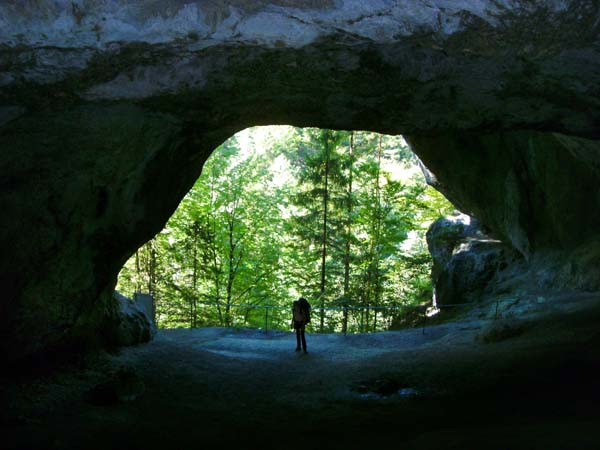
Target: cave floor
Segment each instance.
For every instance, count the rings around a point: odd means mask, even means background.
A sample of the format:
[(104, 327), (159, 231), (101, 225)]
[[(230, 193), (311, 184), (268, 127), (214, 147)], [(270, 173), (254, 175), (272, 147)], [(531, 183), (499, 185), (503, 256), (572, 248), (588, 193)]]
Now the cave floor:
[[(38, 449), (180, 449), (192, 446), (231, 447), (243, 449), (314, 448), (490, 449), (600, 449), (600, 296), (587, 296), (572, 301), (572, 307), (549, 314), (501, 320), (508, 324), (520, 323), (521, 334), (484, 344), (478, 337), (495, 322), (470, 316), (448, 323), (393, 332), (353, 335), (307, 334), (309, 354), (295, 353), (295, 336), (290, 332), (264, 332), (256, 330), (218, 328), (162, 330), (151, 343), (121, 350), (118, 354), (99, 354), (46, 373), (2, 379), (2, 393), (7, 403), (2, 415), (2, 448)], [(103, 405), (90, 398), (90, 389), (108, 381), (121, 366), (131, 375), (129, 383), (119, 387), (122, 400)]]

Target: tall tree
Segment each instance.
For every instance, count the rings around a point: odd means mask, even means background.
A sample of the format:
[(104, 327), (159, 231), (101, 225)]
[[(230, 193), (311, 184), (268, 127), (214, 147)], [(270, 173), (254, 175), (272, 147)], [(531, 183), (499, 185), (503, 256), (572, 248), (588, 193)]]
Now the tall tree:
[[(157, 317), (162, 327), (215, 325), (230, 326), (264, 326), (265, 314), (254, 307), (264, 305), (280, 305), (269, 313), (269, 327), (285, 327), (289, 322), (287, 306), (293, 296), (302, 295), (312, 298), (319, 311), (318, 328), (322, 331), (374, 331), (398, 323), (397, 317), (377, 308), (412, 305), (431, 299), (431, 284), (428, 276), (431, 260), (423, 240), (428, 224), (452, 207), (442, 196), (425, 186), (422, 175), (416, 171), (417, 160), (400, 137), (384, 136), (366, 132), (287, 128), (273, 129), (258, 128), (247, 130), (218, 148), (206, 163), (200, 178), (162, 232), (139, 249), (122, 270), (118, 287), (126, 293), (142, 290), (153, 292), (157, 302)], [(369, 309), (357, 312), (351, 307), (362, 305)], [(330, 306), (340, 306), (339, 310), (324, 312)]]
[(348, 320), (348, 310), (350, 299), (350, 263), (351, 255), (352, 233), (353, 211), (354, 202), (353, 191), (354, 149), (354, 132), (350, 132), (347, 162), (347, 171), (348, 181), (346, 195), (346, 218), (344, 242), (345, 240), (344, 263), (343, 298), (342, 332), (347, 334)]
[(293, 202), (297, 209), (294, 219), (296, 224), (295, 232), (306, 245), (312, 247), (319, 262), (319, 282), (317, 292), (317, 296), (319, 304), (319, 330), (323, 333), (325, 324), (325, 307), (327, 303), (328, 291), (328, 252), (330, 245), (331, 237), (340, 235), (343, 231), (343, 222), (340, 217), (339, 205), (343, 203), (343, 186), (347, 183), (343, 169), (343, 163), (339, 151), (340, 143), (348, 136), (348, 132), (339, 132), (330, 130), (306, 129), (300, 144), (296, 162), (300, 167), (298, 174), (299, 191), (294, 197)]

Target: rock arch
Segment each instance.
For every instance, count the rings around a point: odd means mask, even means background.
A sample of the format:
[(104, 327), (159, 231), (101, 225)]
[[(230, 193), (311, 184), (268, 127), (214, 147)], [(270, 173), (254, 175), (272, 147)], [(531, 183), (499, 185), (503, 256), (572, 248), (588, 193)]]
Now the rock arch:
[(235, 132), (250, 125), (289, 123), (294, 125), (369, 130), (407, 135), (415, 150), (437, 178), (441, 190), (526, 257), (539, 281), (580, 289), (598, 289), (600, 198), (600, 55), (598, 48), (600, 14), (595, 1), (545, 1), (495, 0), (468, 2), (383, 0), (379, 1), (237, 0), (226, 2), (181, 0), (92, 2), (85, 0), (7, 1), (0, 5), (0, 199), (3, 215), (0, 231), (0, 278), (3, 292), (0, 307), (1, 350), (12, 358), (69, 342), (97, 341), (114, 308), (111, 294), (120, 265), (142, 243), (160, 229), (201, 170), (202, 164), (213, 148)]

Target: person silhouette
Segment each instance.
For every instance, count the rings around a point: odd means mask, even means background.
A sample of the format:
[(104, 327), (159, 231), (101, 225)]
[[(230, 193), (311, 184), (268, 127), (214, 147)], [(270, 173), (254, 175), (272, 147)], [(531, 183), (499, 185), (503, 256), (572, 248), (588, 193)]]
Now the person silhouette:
[(297, 345), (295, 351), (299, 351), (302, 349), (307, 354), (307, 347), (305, 335), (305, 330), (306, 324), (310, 322), (310, 312), (311, 306), (305, 298), (302, 297), (298, 300), (293, 302), (292, 313), (293, 316), (292, 321), (292, 326), (296, 333), (296, 337)]

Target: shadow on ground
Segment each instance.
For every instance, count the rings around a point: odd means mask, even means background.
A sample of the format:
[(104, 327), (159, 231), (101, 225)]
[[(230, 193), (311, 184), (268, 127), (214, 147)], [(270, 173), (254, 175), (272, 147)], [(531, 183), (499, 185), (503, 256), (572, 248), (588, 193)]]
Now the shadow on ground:
[(451, 323), (395, 332), (354, 335), (308, 335), (309, 355), (294, 352), (295, 339), (292, 333), (214, 328), (190, 330), (162, 330), (150, 344), (124, 349), (118, 354), (89, 356), (75, 365), (64, 365), (51, 373), (5, 378), (2, 392), (7, 406), (2, 414), (2, 449), (152, 449), (229, 446), (243, 449), (306, 448), (498, 449), (599, 449), (600, 393), (597, 378), (600, 371), (600, 302), (596, 296), (574, 299), (573, 306), (553, 313), (492, 321), (473, 314)]

